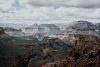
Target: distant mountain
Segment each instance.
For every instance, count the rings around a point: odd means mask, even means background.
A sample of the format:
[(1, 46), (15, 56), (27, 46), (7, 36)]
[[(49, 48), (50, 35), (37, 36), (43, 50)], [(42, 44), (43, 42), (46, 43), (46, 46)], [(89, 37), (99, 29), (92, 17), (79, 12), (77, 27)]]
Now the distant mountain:
[(76, 21), (71, 27), (72, 29), (81, 30), (96, 30), (97, 28), (97, 26), (93, 24), (92, 23), (87, 21), (81, 21), (83, 20), (79, 21)]
[(71, 24), (72, 26), (72, 22), (67, 22), (69, 23), (56, 23), (55, 25), (61, 29), (61, 30), (65, 30), (67, 26), (68, 28)]
[(24, 33), (20, 30), (22, 29), (18, 29), (11, 27), (5, 27), (4, 30), (7, 35), (14, 37), (23, 37), (24, 35)]
[(58, 34), (60, 32), (60, 28), (54, 24), (43, 24), (37, 25), (39, 24), (35, 24), (29, 27), (27, 27), (25, 28), (26, 32), (28, 31), (29, 32), (28, 30), (33, 30), (31, 32), (34, 33), (41, 33), (54, 34)]
[(44, 28), (41, 26), (37, 24), (33, 24), (35, 25), (32, 25), (28, 27), (23, 28), (22, 31), (25, 33), (33, 33), (31, 34), (39, 33), (43, 33), (44, 32)]
[[(39, 41), (36, 39), (38, 38), (30, 37), (24, 37), (26, 36), (22, 37), (19, 35), (21, 37), (16, 37), (17, 34), (14, 34), (14, 36), (10, 36), (10, 35), (6, 33), (3, 27), (0, 27), (0, 39), (3, 40), (3, 38), (5, 42), (6, 42), (10, 42), (5, 44), (10, 44), (8, 43), (13, 44), (11, 43), (15, 44), (19, 43), (17, 44), (27, 43), (31, 43)], [(5, 41), (5, 40), (6, 40), (7, 41)]]
[(33, 36), (41, 40), (42, 37), (43, 39), (44, 35), (58, 34), (62, 32), (61, 31), (59, 27), (58, 27), (54, 24), (35, 24), (29, 27), (23, 28), (22, 31), (23, 32), (28, 35)]
[(0, 23), (0, 27), (8, 27), (17, 28), (18, 29), (23, 28), (29, 26), (26, 24), (20, 24), (8, 23)]
[(40, 26), (41, 26), (45, 29), (45, 33), (47, 31), (48, 34), (59, 34), (60, 32), (60, 28), (54, 24), (40, 24)]
[(78, 34), (87, 35), (92, 35), (99, 36), (98, 31), (98, 27), (94, 24), (93, 24), (90, 22), (81, 20), (79, 21), (73, 22), (73, 25), (70, 26), (66, 28), (66, 31), (70, 33)]
[(11, 27), (5, 27), (4, 30), (7, 31), (22, 31), (20, 29), (16, 29)]

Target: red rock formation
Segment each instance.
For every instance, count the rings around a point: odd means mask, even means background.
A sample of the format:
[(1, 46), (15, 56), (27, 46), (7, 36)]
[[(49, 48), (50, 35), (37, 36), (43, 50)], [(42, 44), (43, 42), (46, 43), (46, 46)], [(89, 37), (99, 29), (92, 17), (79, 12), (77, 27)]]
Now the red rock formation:
[[(56, 61), (50, 63), (46, 63), (44, 67), (48, 67), (49, 64), (49, 67), (53, 67), (51, 65), (51, 63), (54, 67), (57, 67), (57, 66), (55, 66), (53, 65), (55, 64), (59, 66), (58, 67), (60, 67), (100, 67), (100, 38), (99, 37), (85, 36), (80, 36), (79, 39), (78, 39), (74, 49), (76, 50), (72, 50), (72, 55), (67, 56), (65, 61), (67, 62), (64, 64), (63, 63), (63, 62), (64, 61), (60, 61), (62, 60), (58, 61), (59, 63), (56, 63)], [(75, 54), (77, 50), (78, 50), (78, 51), (80, 54), (79, 58), (76, 59), (74, 54)], [(60, 65), (61, 62), (63, 64), (61, 64)]]

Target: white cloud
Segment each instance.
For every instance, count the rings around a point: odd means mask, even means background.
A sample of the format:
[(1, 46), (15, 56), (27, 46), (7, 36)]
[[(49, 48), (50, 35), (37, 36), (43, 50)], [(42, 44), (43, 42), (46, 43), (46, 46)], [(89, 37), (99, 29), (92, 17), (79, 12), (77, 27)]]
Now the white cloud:
[(61, 19), (65, 18), (65, 19), (69, 17), (75, 18), (73, 17), (78, 18), (93, 18), (95, 19), (98, 18), (96, 19), (100, 18), (100, 16), (97, 14), (100, 14), (100, 9), (99, 8), (95, 10), (93, 9), (88, 9), (90, 10), (82, 8), (78, 8), (72, 7), (73, 8), (69, 7), (71, 8), (61, 7), (56, 9), (52, 7), (47, 8), (49, 7), (38, 7), (40, 8), (33, 7), (35, 8), (31, 10), (29, 9), (22, 9), (14, 13), (6, 13), (2, 14), (1, 12), (1, 17), (3, 14), (4, 18), (9, 19), (22, 19), (37, 20), (50, 20)]
[(0, 3), (0, 19), (3, 20), (25, 20), (40, 21), (48, 21), (46, 20), (50, 21), (61, 20), (63, 22), (62, 20), (68, 20), (69, 17), (70, 19), (70, 20), (74, 18), (75, 20), (76, 18), (83, 19), (100, 19), (100, 15), (99, 17), (100, 11), (100, 0), (18, 0), (20, 1), (16, 0), (1, 0)]

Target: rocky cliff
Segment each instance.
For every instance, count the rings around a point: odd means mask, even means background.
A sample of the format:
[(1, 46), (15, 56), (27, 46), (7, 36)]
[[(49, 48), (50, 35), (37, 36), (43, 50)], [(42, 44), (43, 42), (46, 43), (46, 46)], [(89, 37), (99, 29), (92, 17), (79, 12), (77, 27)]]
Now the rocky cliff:
[(5, 33), (3, 28), (1, 26), (0, 28), (0, 35), (4, 34)]

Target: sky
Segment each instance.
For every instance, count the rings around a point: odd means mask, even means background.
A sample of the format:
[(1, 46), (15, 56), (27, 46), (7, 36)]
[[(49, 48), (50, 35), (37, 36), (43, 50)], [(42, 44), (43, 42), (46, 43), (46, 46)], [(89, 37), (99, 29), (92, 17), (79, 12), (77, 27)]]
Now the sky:
[(24, 24), (41, 23), (68, 23), (73, 21), (82, 20), (87, 20), (95, 23), (100, 22), (100, 0), (0, 0), (0, 23), (20, 23)]

